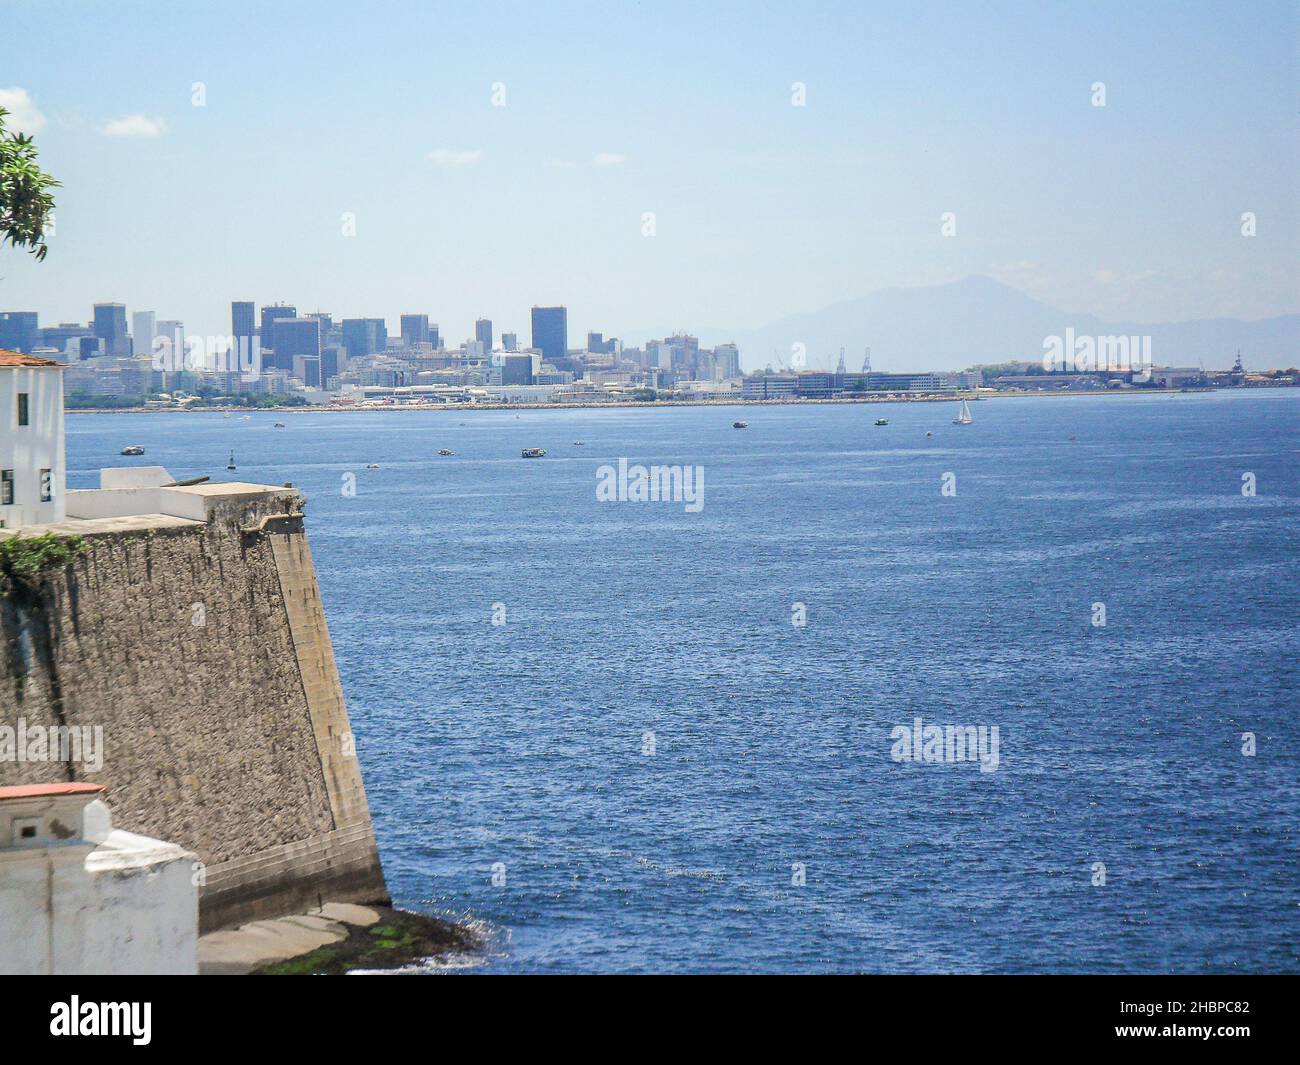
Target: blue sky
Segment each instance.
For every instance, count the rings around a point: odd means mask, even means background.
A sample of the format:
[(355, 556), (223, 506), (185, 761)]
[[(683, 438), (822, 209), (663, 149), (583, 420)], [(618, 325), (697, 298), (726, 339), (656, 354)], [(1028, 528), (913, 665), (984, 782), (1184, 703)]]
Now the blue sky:
[[(973, 274), (989, 274), (1062, 309), (1143, 322), (1227, 315), (1251, 318), (1297, 311), (1296, 7), (1291, 3), (939, 4), (550, 4), (61, 2), (0, 2), (0, 98), (34, 127), (45, 166), (64, 182), (48, 260), (0, 251), (0, 310), (39, 309), (43, 321), (88, 319), (92, 301), (115, 300), (184, 320), (190, 332), (228, 332), (230, 299), (283, 300), (343, 317), (428, 312), (453, 343), (470, 335), (478, 315), (526, 336), (531, 304), (566, 303), (572, 334), (633, 335), (639, 328), (746, 328), (886, 287), (935, 284)], [(1258, 236), (1241, 236), (1242, 212), (1256, 212)], [(956, 236), (940, 235), (942, 213), (956, 213)], [(1106, 107), (1092, 107), (1091, 85), (1105, 82)], [(806, 84), (806, 107), (791, 106), (793, 82)], [(193, 82), (205, 83), (206, 107), (191, 106)], [(356, 236), (342, 236), (343, 213), (355, 214)], [(642, 236), (643, 213), (655, 213), (655, 236)], [(505, 84), (505, 107), (493, 107), (493, 83)]]

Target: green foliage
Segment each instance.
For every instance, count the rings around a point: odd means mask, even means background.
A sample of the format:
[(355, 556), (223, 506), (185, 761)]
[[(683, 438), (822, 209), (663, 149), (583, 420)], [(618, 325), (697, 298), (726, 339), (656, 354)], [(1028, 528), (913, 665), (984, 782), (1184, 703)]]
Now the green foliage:
[(80, 537), (64, 537), (49, 533), (33, 537), (9, 537), (0, 541), (0, 593), (7, 596), (19, 591), (36, 592), (50, 574), (63, 570), (74, 562), (86, 549), (85, 541)]
[(85, 393), (70, 393), (65, 396), (65, 409), (111, 409), (143, 407), (146, 403), (146, 397), (141, 395), (132, 396), (122, 395), (96, 395)]
[(51, 190), (60, 186), (59, 182), (40, 168), (35, 145), (30, 136), (9, 131), (4, 120), (9, 112), (0, 107), (0, 247), (7, 242), (31, 252), (39, 261), (44, 259), (48, 249), (44, 238), (54, 206)]

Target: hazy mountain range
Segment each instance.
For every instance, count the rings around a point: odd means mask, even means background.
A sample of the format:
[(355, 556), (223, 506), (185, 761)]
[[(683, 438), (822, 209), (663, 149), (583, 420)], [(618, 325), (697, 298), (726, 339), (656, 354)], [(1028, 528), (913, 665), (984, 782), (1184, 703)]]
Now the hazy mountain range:
[[(861, 369), (865, 347), (871, 346), (873, 369), (895, 371), (966, 368), (972, 364), (1041, 359), (1047, 336), (1063, 336), (1071, 326), (1077, 335), (1151, 335), (1153, 358), (1157, 365), (1229, 368), (1239, 348), (1248, 369), (1294, 366), (1300, 359), (1300, 313), (1250, 321), (1222, 318), (1158, 324), (1104, 321), (1093, 315), (1061, 311), (988, 277), (972, 276), (953, 283), (929, 287), (884, 289), (859, 299), (836, 303), (815, 312), (790, 315), (755, 330), (700, 329), (702, 347), (734, 339), (746, 370), (778, 365), (777, 353), (789, 367), (793, 343), (806, 344), (807, 368), (834, 368), (842, 345), (848, 370)], [(632, 334), (636, 342), (667, 332)]]

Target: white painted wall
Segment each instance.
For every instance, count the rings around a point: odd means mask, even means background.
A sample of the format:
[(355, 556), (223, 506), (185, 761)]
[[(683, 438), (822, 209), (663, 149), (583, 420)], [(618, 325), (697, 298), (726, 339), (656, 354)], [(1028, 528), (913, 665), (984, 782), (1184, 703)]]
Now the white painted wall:
[[(0, 470), (15, 470), (14, 504), (0, 506), (0, 521), (6, 529), (63, 521), (65, 514), (65, 474), (63, 384), (62, 367), (20, 367), (0, 366)], [(53, 478), (53, 500), (47, 503), (40, 502), (40, 472), (43, 468), (51, 470)], [(18, 426), (18, 393), (27, 393), (29, 397), (29, 425)]]
[[(144, 974), (187, 975), (197, 973), (198, 892), (193, 882), (195, 857), (178, 846), (112, 828), (107, 807), (91, 794), (6, 798), (4, 793), (27, 789), (0, 789), (0, 975), (68, 974)], [(34, 838), (21, 838), (20, 826), (35, 824), (39, 830)]]

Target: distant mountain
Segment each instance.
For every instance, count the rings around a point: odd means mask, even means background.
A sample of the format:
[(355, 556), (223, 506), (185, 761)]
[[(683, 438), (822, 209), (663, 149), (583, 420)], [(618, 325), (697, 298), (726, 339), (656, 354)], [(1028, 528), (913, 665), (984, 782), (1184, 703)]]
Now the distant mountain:
[(1247, 368), (1288, 367), (1300, 363), (1300, 313), (1252, 321), (1220, 318), (1161, 324), (1104, 321), (1092, 315), (1061, 311), (988, 277), (972, 276), (953, 283), (930, 287), (885, 289), (859, 299), (834, 304), (816, 312), (791, 315), (754, 330), (700, 330), (700, 341), (706, 346), (734, 339), (746, 370), (778, 365), (777, 352), (789, 367), (793, 343), (805, 343), (810, 368), (834, 367), (842, 345), (849, 370), (860, 370), (865, 347), (871, 346), (873, 369), (903, 371), (964, 368), (974, 364), (1042, 358), (1044, 337), (1061, 336), (1071, 327), (1077, 335), (1151, 335), (1153, 360), (1159, 365), (1197, 365), (1202, 359), (1208, 368), (1228, 368), (1240, 347)]

